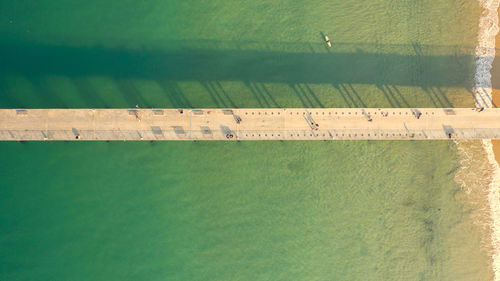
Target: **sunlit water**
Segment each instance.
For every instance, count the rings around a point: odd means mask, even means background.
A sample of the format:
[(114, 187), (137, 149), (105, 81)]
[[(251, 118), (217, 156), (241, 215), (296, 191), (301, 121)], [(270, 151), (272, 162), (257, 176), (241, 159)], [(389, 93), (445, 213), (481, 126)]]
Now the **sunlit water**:
[[(274, 142), (66, 143), (0, 143), (0, 280), (19, 280), (489, 280), (492, 276), (481, 227), (472, 223), (466, 190), (454, 180), (461, 163), (454, 142)], [(38, 1), (0, 1), (0, 107), (191, 107), (347, 107), (472, 106), (473, 51), (480, 9), (474, 1), (291, 1), (193, 1)], [(333, 48), (325, 48), (323, 33), (331, 37)]]

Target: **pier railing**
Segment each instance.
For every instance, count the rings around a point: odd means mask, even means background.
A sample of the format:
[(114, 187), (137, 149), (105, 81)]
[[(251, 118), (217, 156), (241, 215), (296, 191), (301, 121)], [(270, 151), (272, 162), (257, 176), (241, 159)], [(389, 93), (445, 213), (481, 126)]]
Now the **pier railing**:
[(0, 110), (0, 140), (10, 141), (87, 140), (99, 141), (116, 140), (146, 141), (163, 140), (227, 140), (231, 141), (250, 140), (429, 140), (452, 139), (500, 139), (500, 109), (492, 108), (485, 109), (463, 108), (459, 109), (417, 108), (332, 108), (250, 109), (241, 109), (8, 109)]

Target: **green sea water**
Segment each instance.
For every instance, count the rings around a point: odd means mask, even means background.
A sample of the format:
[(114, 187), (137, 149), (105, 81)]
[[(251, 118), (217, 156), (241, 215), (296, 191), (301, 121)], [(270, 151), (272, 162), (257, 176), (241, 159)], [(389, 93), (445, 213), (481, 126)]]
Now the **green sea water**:
[(454, 144), (446, 142), (243, 142), (128, 143), (11, 143), (2, 145), (1, 177), (5, 183), (0, 191), (1, 250), (0, 274), (1, 280), (489, 280), (488, 259), (481, 251), (477, 229), (461, 222), (468, 211), (455, 197), (461, 191), (452, 178), (457, 168)]
[[(0, 143), (0, 280), (492, 280), (492, 271), (479, 228), (470, 221), (471, 207), (462, 199), (467, 196), (453, 179), (460, 164), (455, 143), (439, 142), (192, 142)], [(27, 0), (0, 2), (0, 107), (135, 107), (273, 107), (345, 107), (472, 106), (473, 50), (476, 40), (480, 10), (476, 1), (454, 0), (393, 1), (387, 0), (328, 1), (322, 0), (229, 1), (215, 0), (161, 1)], [(325, 48), (323, 34), (333, 39), (333, 49)]]
[[(473, 57), (480, 11), (476, 1), (467, 0), (415, 1), (366, 0), (354, 1), (306, 1), (288, 0), (224, 1), (220, 0), (156, 1), (71, 1), (0, 1), (0, 51), (3, 57), (0, 66), (0, 107), (133, 107), (137, 104), (143, 107), (447, 107), (472, 105)], [(324, 33), (330, 37), (334, 46), (327, 49), (323, 37)]]

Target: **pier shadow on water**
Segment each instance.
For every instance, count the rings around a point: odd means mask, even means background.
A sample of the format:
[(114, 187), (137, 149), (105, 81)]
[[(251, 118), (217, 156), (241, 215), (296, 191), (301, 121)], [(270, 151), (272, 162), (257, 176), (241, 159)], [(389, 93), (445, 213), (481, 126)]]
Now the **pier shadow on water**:
[[(10, 77), (25, 77), (38, 97), (40, 107), (74, 107), (74, 103), (54, 94), (40, 79), (47, 76), (65, 77), (69, 78), (80, 97), (82, 107), (123, 107), (139, 105), (143, 107), (155, 107), (166, 106), (147, 100), (131, 80), (155, 81), (168, 100), (168, 107), (200, 107), (196, 100), (200, 94), (208, 99), (200, 106), (215, 107), (247, 107), (249, 98), (253, 100), (251, 105), (261, 107), (281, 107), (290, 105), (282, 98), (295, 99), (298, 106), (309, 107), (319, 107), (332, 106), (331, 99), (337, 99), (339, 107), (368, 107), (374, 105), (370, 98), (358, 91), (353, 85), (373, 85), (385, 96), (387, 107), (407, 107), (420, 106), (409, 100), (408, 94), (401, 92), (400, 87), (419, 87), (426, 93), (428, 103), (436, 107), (452, 107), (453, 103), (442, 88), (454, 88), (471, 89), (474, 57), (466, 54), (426, 55), (421, 46), (414, 44), (407, 49), (414, 49), (413, 54), (389, 53), (371, 53), (360, 50), (352, 52), (314, 52), (312, 46), (310, 52), (283, 52), (271, 50), (240, 50), (192, 49), (164, 51), (160, 50), (128, 50), (117, 48), (89, 47), (76, 47), (22, 44), (1, 44), (2, 59), (0, 66), (0, 107), (29, 107), (18, 93), (10, 91), (7, 85)], [(106, 77), (115, 83), (113, 92), (122, 95), (119, 102), (111, 98), (107, 99), (97, 92), (107, 92), (88, 82), (88, 77)], [(241, 83), (249, 94), (242, 100), (241, 95), (225, 85), (229, 82)], [(198, 88), (187, 91), (178, 85), (185, 82), (198, 83)], [(313, 86), (331, 87), (331, 93), (318, 95)], [(285, 93), (269, 88), (270, 83), (285, 85)], [(426, 50), (433, 49), (426, 45)]]

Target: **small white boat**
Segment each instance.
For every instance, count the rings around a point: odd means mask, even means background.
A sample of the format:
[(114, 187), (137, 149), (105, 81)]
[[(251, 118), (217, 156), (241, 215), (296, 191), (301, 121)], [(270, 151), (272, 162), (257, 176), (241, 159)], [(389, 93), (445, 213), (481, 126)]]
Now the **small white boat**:
[(329, 37), (325, 35), (325, 40), (327, 44), (328, 47), (332, 47), (332, 45), (329, 39)]

